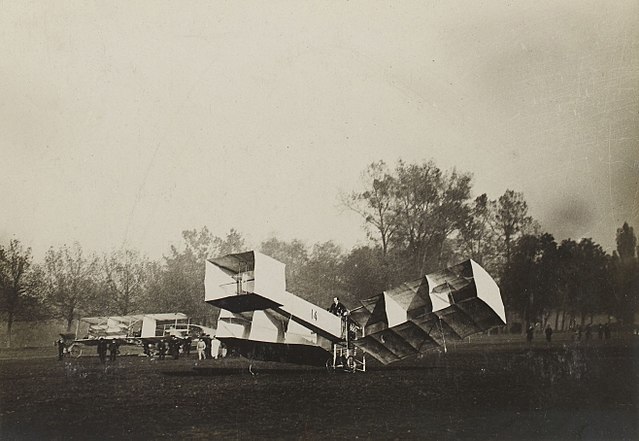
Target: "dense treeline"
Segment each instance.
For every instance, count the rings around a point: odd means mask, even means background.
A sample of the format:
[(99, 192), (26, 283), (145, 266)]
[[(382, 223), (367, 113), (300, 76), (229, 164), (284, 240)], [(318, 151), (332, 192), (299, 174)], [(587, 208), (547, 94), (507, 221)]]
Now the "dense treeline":
[(6, 323), (10, 342), (11, 328), (15, 321), (48, 318), (63, 319), (69, 329), (77, 317), (92, 315), (123, 315), (144, 312), (181, 311), (204, 323), (214, 324), (217, 311), (204, 303), (204, 263), (207, 258), (254, 248), (286, 264), (288, 290), (321, 305), (328, 304), (333, 296), (341, 296), (348, 305), (402, 282), (471, 257), (483, 266), (499, 281), (508, 312), (525, 322), (546, 321), (554, 311), (555, 328), (570, 323), (583, 323), (596, 314), (605, 314), (629, 323), (639, 306), (639, 266), (636, 238), (632, 227), (625, 223), (617, 232), (617, 249), (611, 256), (590, 239), (555, 241), (529, 214), (523, 194), (510, 190), (492, 201), (485, 193), (472, 198), (472, 176), (453, 170), (441, 170), (435, 163), (409, 164), (399, 161), (392, 170), (383, 162), (372, 163), (363, 173), (361, 188), (341, 197), (342, 205), (360, 214), (370, 242), (347, 251), (331, 241), (309, 245), (299, 240), (283, 241), (273, 236), (258, 244), (247, 244), (241, 234), (233, 229), (221, 238), (205, 228), (182, 231), (183, 242), (158, 261), (150, 260), (135, 250), (123, 249), (104, 255), (89, 254), (77, 243), (49, 249), (42, 262), (33, 262), (31, 251), (15, 239), (0, 245), (0, 310)]

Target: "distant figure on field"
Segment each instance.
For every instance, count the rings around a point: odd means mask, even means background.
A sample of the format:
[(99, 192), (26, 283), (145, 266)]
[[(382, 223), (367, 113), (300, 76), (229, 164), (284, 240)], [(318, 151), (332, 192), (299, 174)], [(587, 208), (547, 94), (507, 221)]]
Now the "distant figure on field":
[(105, 363), (106, 359), (107, 347), (107, 343), (102, 336), (98, 341), (97, 347), (97, 351), (99, 358), (102, 363)]
[(607, 340), (611, 339), (610, 338), (611, 332), (609, 323), (606, 323), (604, 326), (604, 338)]
[(117, 339), (112, 339), (108, 346), (109, 351), (109, 355), (110, 361), (115, 361), (118, 353), (118, 344), (116, 340)]
[(63, 338), (62, 337), (56, 341), (56, 345), (58, 349), (58, 361), (62, 361), (64, 355), (66, 351), (66, 346)]
[(212, 341), (211, 337), (207, 334), (205, 334), (201, 337), (204, 341), (206, 346), (205, 349), (205, 357), (206, 359), (210, 359), (212, 357), (211, 350)]
[(340, 302), (338, 297), (334, 297), (333, 302), (329, 308), (328, 309), (329, 312), (337, 316), (341, 316), (345, 315), (348, 311), (346, 307)]
[(196, 346), (197, 351), (198, 355), (198, 360), (203, 360), (207, 357), (205, 357), (206, 344), (204, 340), (202, 339), (198, 339)]
[(183, 354), (186, 355), (190, 355), (190, 351), (192, 342), (192, 340), (190, 336), (187, 336), (184, 340), (182, 345), (183, 347)]
[(604, 329), (602, 324), (599, 324), (598, 327), (597, 331), (598, 337), (600, 340), (603, 339)]
[(179, 359), (180, 341), (174, 336), (172, 336), (169, 344), (170, 350), (171, 355), (172, 353), (173, 359)]
[(58, 361), (62, 361), (65, 352), (66, 346), (64, 342), (64, 339), (61, 337), (53, 344), (57, 346), (58, 352)]
[(160, 360), (164, 360), (166, 355), (167, 349), (166, 343), (164, 339), (161, 339), (157, 346)]
[(547, 325), (546, 329), (545, 327), (545, 332), (546, 340), (549, 344), (551, 341), (553, 331), (550, 325)]
[(528, 343), (531, 343), (533, 339), (534, 333), (534, 327), (531, 325), (527, 328), (526, 333), (526, 339)]
[(210, 356), (214, 359), (218, 359), (220, 352), (220, 346), (221, 342), (218, 340), (214, 338), (211, 342), (211, 351)]
[(575, 339), (579, 341), (581, 340), (582, 334), (582, 329), (581, 325), (577, 325), (575, 329)]
[(586, 327), (585, 336), (587, 341), (591, 339), (592, 333), (592, 328), (591, 324), (587, 324)]

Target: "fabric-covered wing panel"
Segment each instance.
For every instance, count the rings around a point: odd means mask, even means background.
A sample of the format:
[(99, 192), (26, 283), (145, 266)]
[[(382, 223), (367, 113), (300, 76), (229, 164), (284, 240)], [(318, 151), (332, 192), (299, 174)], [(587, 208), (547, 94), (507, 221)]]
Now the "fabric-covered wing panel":
[(354, 342), (356, 346), (362, 349), (369, 354), (382, 363), (387, 364), (398, 360), (400, 359), (387, 348), (376, 339), (371, 336), (367, 336)]
[(459, 338), (463, 338), (481, 331), (481, 330), (475, 323), (471, 317), (469, 316), (455, 304), (447, 308), (436, 313), (441, 319), (444, 322), (450, 327)]

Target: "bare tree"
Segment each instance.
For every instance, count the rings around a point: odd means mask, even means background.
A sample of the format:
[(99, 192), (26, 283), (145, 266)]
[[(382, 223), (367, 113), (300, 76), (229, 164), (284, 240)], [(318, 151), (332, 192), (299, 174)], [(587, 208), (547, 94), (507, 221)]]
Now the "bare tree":
[(104, 273), (106, 293), (112, 310), (116, 313), (122, 315), (127, 315), (137, 310), (140, 306), (144, 292), (147, 278), (147, 261), (141, 257), (137, 251), (131, 250), (121, 250), (111, 254), (109, 257), (104, 257), (103, 267)]
[(458, 239), (458, 246), (464, 255), (471, 258), (483, 266), (490, 266), (498, 255), (497, 244), (497, 237), (494, 226), (495, 221), (494, 210), (493, 211), (494, 202), (489, 200), (485, 193), (476, 198), (470, 208), (469, 214), (466, 218), (461, 220)]
[(394, 205), (394, 186), (396, 181), (390, 174), (386, 165), (383, 161), (371, 163), (362, 176), (364, 183), (365, 190), (361, 192), (354, 192), (347, 196), (342, 198), (342, 204), (363, 217), (369, 238), (380, 241), (383, 255), (387, 255), (389, 242), (393, 235), (396, 228), (393, 218), (395, 214)]
[(52, 307), (56, 315), (66, 321), (67, 330), (71, 330), (71, 325), (80, 310), (86, 313), (102, 310), (104, 306), (99, 304), (102, 300), (98, 295), (96, 279), (99, 267), (99, 262), (96, 256), (85, 256), (80, 245), (76, 242), (70, 249), (66, 244), (59, 249), (50, 248), (45, 256), (44, 271), (46, 300)]
[(0, 245), (0, 307), (2, 312), (6, 315), (7, 325), (7, 347), (11, 347), (12, 335), (12, 327), (17, 314), (19, 314), (30, 303), (26, 300), (33, 300), (32, 294), (33, 279), (30, 279), (30, 269), (32, 261), (31, 248), (24, 249), (19, 241), (14, 239), (10, 241), (9, 246), (6, 248)]
[(468, 208), (467, 202), (470, 197), (471, 181), (470, 175), (453, 171), (449, 173), (443, 172), (431, 161), (423, 164), (406, 164), (400, 161), (396, 169), (397, 183), (395, 189), (396, 209), (396, 229), (393, 241), (396, 246), (405, 250), (413, 260), (414, 275), (419, 275), (431, 269), (442, 265), (442, 253), (445, 240), (459, 227), (460, 221), (467, 216)]
[(511, 190), (507, 190), (497, 201), (496, 206), (496, 230), (499, 232), (504, 249), (505, 261), (506, 265), (510, 264), (514, 244), (521, 235), (526, 232), (526, 228), (531, 225), (532, 219), (528, 214), (528, 207), (522, 193)]

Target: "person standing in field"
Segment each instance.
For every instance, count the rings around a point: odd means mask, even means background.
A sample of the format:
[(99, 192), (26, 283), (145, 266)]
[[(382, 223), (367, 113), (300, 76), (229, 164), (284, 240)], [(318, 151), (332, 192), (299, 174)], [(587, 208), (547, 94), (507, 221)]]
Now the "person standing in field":
[(175, 359), (179, 359), (180, 341), (174, 336), (172, 336), (169, 345), (171, 354), (174, 360)]
[(97, 347), (97, 351), (99, 358), (102, 363), (105, 363), (106, 359), (107, 347), (107, 343), (102, 336), (101, 338), (100, 336)]
[(159, 359), (164, 361), (167, 350), (166, 343), (164, 339), (161, 339), (159, 343), (158, 342), (158, 347)]
[(550, 325), (547, 325), (546, 329), (545, 330), (546, 341), (550, 344), (553, 332), (553, 331)]
[(186, 356), (190, 355), (190, 352), (192, 340), (190, 336), (188, 336), (184, 339), (183, 346), (183, 354)]
[(58, 361), (62, 361), (65, 352), (66, 346), (63, 338), (62, 337), (56, 341), (56, 343), (58, 350)]
[(203, 339), (199, 339), (196, 346), (197, 351), (198, 355), (198, 360), (202, 360), (206, 358), (205, 357), (206, 344)]
[(211, 349), (212, 341), (211, 337), (207, 334), (204, 334), (202, 337), (206, 346), (205, 349), (205, 359), (210, 359), (212, 356)]
[(116, 340), (112, 339), (108, 346), (109, 351), (110, 361), (115, 361), (118, 351), (118, 344)]
[(527, 328), (526, 333), (526, 339), (528, 343), (531, 343), (533, 339), (534, 331), (534, 327), (531, 325)]

